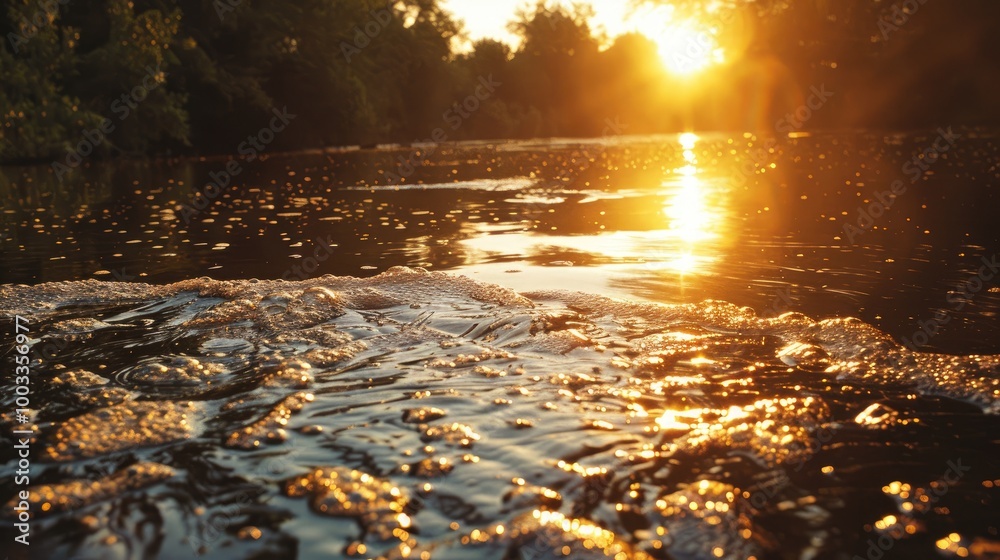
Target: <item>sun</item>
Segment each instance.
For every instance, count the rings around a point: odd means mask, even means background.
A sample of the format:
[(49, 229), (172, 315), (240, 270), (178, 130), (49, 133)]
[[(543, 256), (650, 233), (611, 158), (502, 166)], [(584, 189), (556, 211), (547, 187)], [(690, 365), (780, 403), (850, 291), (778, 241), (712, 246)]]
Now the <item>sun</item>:
[(673, 73), (681, 75), (690, 75), (698, 73), (714, 64), (724, 62), (723, 52), (718, 46), (713, 35), (707, 31), (702, 31), (689, 24), (676, 24), (665, 27), (661, 37), (654, 37), (653, 40), (657, 43), (659, 55), (664, 65)]
[(656, 43), (659, 56), (663, 65), (673, 74), (681, 76), (688, 76), (700, 73), (715, 64), (724, 62), (725, 58), (716, 36), (718, 29), (702, 24), (695, 19), (675, 19), (674, 11), (668, 6), (639, 11), (633, 17), (636, 30)]

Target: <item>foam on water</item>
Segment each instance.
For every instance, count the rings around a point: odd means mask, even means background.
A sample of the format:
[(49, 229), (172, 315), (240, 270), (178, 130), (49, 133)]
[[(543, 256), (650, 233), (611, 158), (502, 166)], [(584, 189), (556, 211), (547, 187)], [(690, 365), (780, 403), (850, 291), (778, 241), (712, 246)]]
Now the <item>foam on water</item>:
[(190, 437), (194, 433), (187, 414), (198, 409), (193, 403), (185, 403), (165, 401), (155, 402), (138, 402), (127, 400), (119, 404), (91, 411), (58, 423), (58, 427), (48, 440), (43, 456), (50, 461), (64, 461), (105, 455), (110, 453), (166, 443)]
[[(872, 473), (886, 438), (898, 438), (919, 449), (911, 429), (928, 425), (928, 409), (992, 422), (1000, 408), (1000, 357), (912, 353), (869, 324), (850, 318), (816, 321), (792, 312), (770, 320), (722, 301), (680, 305), (640, 304), (573, 292), (516, 293), (506, 288), (419, 269), (394, 269), (371, 279), (324, 277), (301, 282), (192, 280), (164, 286), (87, 282), (0, 287), (0, 311), (32, 318), (33, 422), (45, 465), (36, 466), (33, 504), (52, 503), (36, 526), (45, 553), (111, 558), (135, 545), (147, 552), (193, 550), (206, 557), (384, 557), (485, 558), (768, 558), (780, 549), (786, 557), (808, 556), (846, 546), (836, 517), (856, 499), (869, 499), (888, 483)], [(131, 516), (138, 500), (163, 533), (152, 543)], [(851, 455), (854, 467), (842, 466), (831, 450), (846, 445), (872, 453), (871, 465)], [(844, 515), (860, 525), (899, 511), (890, 500), (868, 520)], [(916, 531), (937, 539), (931, 510)], [(126, 524), (115, 528), (86, 521), (98, 513)], [(3, 379), (4, 410), (11, 410), (9, 378)], [(913, 472), (912, 488), (933, 488)], [(988, 535), (973, 535), (982, 548), (992, 546)], [(57, 531), (67, 522), (81, 530)]]
[[(101, 501), (117, 498), (126, 492), (145, 488), (170, 478), (176, 474), (172, 468), (160, 464), (142, 462), (113, 473), (98, 481), (83, 479), (51, 485), (34, 486), (29, 497), (29, 502), (40, 517), (53, 515), (68, 511), (78, 510)], [(12, 500), (5, 505), (3, 514), (8, 517), (16, 517), (14, 510), (19, 500)]]

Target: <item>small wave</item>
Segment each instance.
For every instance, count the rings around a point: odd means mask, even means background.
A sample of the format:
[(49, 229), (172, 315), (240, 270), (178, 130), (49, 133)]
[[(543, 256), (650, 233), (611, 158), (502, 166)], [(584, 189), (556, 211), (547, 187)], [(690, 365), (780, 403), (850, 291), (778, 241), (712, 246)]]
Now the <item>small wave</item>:
[[(192, 544), (206, 557), (255, 557), (296, 552), (304, 558), (343, 554), (409, 557), (420, 552), (456, 557), (480, 552), (497, 558), (523, 551), (544, 558), (568, 550), (583, 557), (764, 558), (781, 547), (807, 555), (836, 548), (834, 520), (849, 492), (822, 493), (826, 478), (866, 467), (841, 465), (830, 450), (848, 440), (877, 452), (895, 437), (905, 441), (929, 407), (986, 419), (1000, 413), (997, 356), (952, 356), (911, 352), (871, 325), (850, 317), (816, 321), (795, 312), (769, 319), (720, 300), (680, 305), (632, 302), (568, 291), (522, 293), (463, 277), (398, 267), (373, 278), (322, 277), (301, 282), (192, 280), (161, 286), (86, 281), (0, 288), (0, 310), (32, 319), (33, 425), (45, 461), (39, 493), (65, 492), (67, 498), (37, 526), (45, 553), (106, 549), (107, 529), (59, 534), (60, 521), (125, 518), (136, 503), (177, 517), (145, 517), (164, 534), (157, 546), (177, 551)], [(152, 473), (135, 484), (122, 483), (128, 472)], [(795, 535), (774, 533), (779, 521), (796, 527)], [(125, 531), (116, 538), (141, 539), (145, 531)], [(879, 494), (885, 482), (872, 477), (869, 490)], [(308, 496), (310, 510), (294, 504)]]

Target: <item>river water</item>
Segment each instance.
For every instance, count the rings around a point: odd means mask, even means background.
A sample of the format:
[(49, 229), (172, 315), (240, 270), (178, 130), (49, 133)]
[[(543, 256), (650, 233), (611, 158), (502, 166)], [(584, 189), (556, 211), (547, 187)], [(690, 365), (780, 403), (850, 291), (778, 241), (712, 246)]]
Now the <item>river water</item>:
[[(95, 164), (58, 180), (44, 167), (4, 169), (0, 290), (5, 362), (13, 368), (16, 314), (28, 320), (31, 388), (28, 425), (17, 423), (14, 375), (2, 378), (0, 500), (6, 501), (0, 547), (16, 558), (17, 457), (12, 430), (31, 430), (31, 558), (309, 558), (353, 557), (510, 558), (996, 558), (1000, 553), (998, 530), (1000, 355), (996, 140), (983, 130), (795, 136), (781, 139), (716, 135), (429, 146), (276, 154), (225, 177), (226, 158)], [(203, 190), (212, 179), (226, 188)]]

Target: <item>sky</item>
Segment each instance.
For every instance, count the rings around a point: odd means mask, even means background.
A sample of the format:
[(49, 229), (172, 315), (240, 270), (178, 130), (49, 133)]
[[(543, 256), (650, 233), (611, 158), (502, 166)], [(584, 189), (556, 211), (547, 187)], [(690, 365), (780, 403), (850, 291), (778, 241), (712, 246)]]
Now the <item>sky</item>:
[[(603, 32), (610, 40), (626, 32), (637, 32), (656, 42), (660, 59), (671, 72), (680, 75), (696, 73), (726, 59), (718, 40), (719, 27), (695, 19), (679, 17), (671, 4), (651, 2), (634, 9), (630, 0), (588, 0), (595, 13), (590, 22), (595, 32)], [(444, 7), (465, 23), (465, 30), (471, 41), (487, 38), (499, 39), (516, 48), (520, 41), (506, 29), (520, 7), (535, 6), (537, 0), (442, 0)], [(455, 48), (460, 51), (471, 50), (471, 43), (455, 43)]]
[[(459, 19), (464, 20), (468, 32), (472, 40), (484, 38), (496, 38), (513, 45), (517, 42), (505, 27), (513, 19), (518, 8), (535, 5), (535, 0), (444, 0), (442, 4)], [(613, 37), (634, 28), (624, 21), (629, 11), (629, 0), (588, 0), (596, 11), (594, 23), (603, 28), (608, 35)]]

